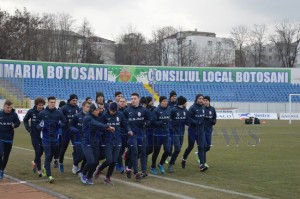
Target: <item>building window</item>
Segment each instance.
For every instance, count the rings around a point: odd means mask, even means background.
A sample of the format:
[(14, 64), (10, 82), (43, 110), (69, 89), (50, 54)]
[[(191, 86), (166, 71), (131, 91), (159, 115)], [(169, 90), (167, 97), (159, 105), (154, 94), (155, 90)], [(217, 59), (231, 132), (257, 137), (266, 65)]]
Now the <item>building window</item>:
[(78, 45), (82, 45), (82, 40), (80, 39), (78, 39)]
[(66, 51), (66, 54), (69, 55), (70, 55), (70, 51)]
[(269, 52), (272, 52), (272, 48), (271, 49), (270, 47)]
[(103, 46), (102, 48), (102, 45), (98, 45), (98, 49), (101, 50), (102, 50)]
[(272, 56), (269, 56), (269, 60), (272, 60)]
[(265, 52), (265, 47), (262, 47), (262, 52)]
[(221, 42), (217, 42), (217, 47), (221, 47)]
[(212, 41), (208, 41), (208, 46), (212, 46)]

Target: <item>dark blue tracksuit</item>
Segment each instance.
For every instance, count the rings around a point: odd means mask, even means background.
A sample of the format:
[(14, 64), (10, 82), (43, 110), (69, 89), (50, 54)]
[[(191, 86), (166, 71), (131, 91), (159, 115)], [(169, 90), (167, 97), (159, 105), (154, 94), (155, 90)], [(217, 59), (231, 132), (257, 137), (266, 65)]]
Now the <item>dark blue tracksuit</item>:
[(154, 132), (154, 151), (152, 157), (152, 163), (151, 167), (156, 169), (156, 161), (162, 145), (164, 146), (164, 152), (160, 161), (160, 165), (163, 165), (168, 156), (171, 155), (171, 139), (169, 131), (169, 124), (171, 113), (171, 108), (158, 106), (153, 112), (153, 123), (155, 127)]
[[(37, 110), (36, 106), (35, 106), (27, 112), (23, 120), (26, 130), (30, 133), (32, 145), (35, 152), (35, 155), (34, 162), (36, 165), (38, 170), (40, 171), (41, 169), (41, 157), (43, 153), (42, 141), (40, 133), (40, 131), (36, 128), (37, 124), (37, 115), (38, 115), (40, 111)], [(29, 126), (29, 120), (31, 121)]]
[[(98, 129), (98, 132), (97, 132), (100, 137), (99, 138), (99, 142), (98, 147), (99, 149), (98, 162), (105, 159), (105, 144), (104, 135), (105, 129)], [(97, 120), (101, 123), (105, 124), (104, 122), (104, 118), (103, 117), (105, 112), (106, 112), (105, 110), (99, 114), (97, 118)]]
[(17, 114), (15, 113), (14, 109), (9, 113), (5, 113), (4, 111), (0, 111), (0, 170), (3, 172), (7, 164), (12, 147), (14, 136), (14, 128), (15, 128), (19, 127), (20, 123), (20, 121)]
[(154, 146), (154, 139), (153, 137), (154, 129), (153, 127), (154, 125), (152, 121), (153, 119), (153, 113), (156, 107), (154, 106), (150, 106), (152, 107), (148, 107), (146, 108), (150, 111), (151, 117), (151, 122), (150, 126), (146, 129), (146, 134), (148, 143), (147, 148), (147, 156), (151, 154), (152, 152), (153, 154)]
[(170, 165), (174, 165), (177, 158), (180, 152), (183, 142), (184, 135), (185, 129), (186, 124), (187, 126), (188, 118), (188, 112), (186, 108), (185, 107), (183, 108), (176, 106), (171, 110), (172, 130), (173, 133), (172, 140), (173, 138), (172, 143), (174, 146), (174, 151), (172, 154), (172, 155), (171, 159), (169, 163)]
[[(74, 147), (74, 140), (73, 137), (70, 133), (69, 124), (74, 115), (78, 113), (79, 111), (79, 107), (76, 105), (74, 106), (69, 103), (60, 108), (63, 114), (67, 120), (67, 122), (66, 126), (62, 128), (62, 143), (59, 155), (59, 163), (63, 163), (64, 157), (70, 141), (71, 140)], [(76, 157), (76, 150), (73, 146), (73, 154), (72, 152), (73, 158), (73, 164)]]
[[(119, 166), (123, 166), (122, 156), (124, 152), (126, 147), (127, 147), (127, 134), (128, 136), (126, 129), (122, 127), (121, 128), (121, 134), (122, 144), (119, 155), (117, 162), (117, 163)], [(123, 108), (119, 108), (119, 110), (118, 111), (123, 114), (125, 110), (127, 107)]]
[(130, 152), (130, 158), (131, 164), (128, 165), (130, 169), (132, 165), (133, 166), (134, 174), (138, 173), (138, 157), (140, 157), (141, 165), (143, 173), (144, 171), (145, 173), (147, 168), (146, 163), (146, 143), (147, 141), (145, 131), (146, 127), (149, 126), (151, 118), (150, 112), (145, 108), (140, 105), (136, 107), (132, 106), (130, 106), (124, 110), (124, 115), (128, 123), (128, 128), (133, 132), (133, 136), (128, 136), (128, 144)]
[(51, 176), (51, 166), (50, 166), (52, 159), (54, 155), (58, 149), (59, 145), (58, 135), (59, 129), (60, 127), (64, 127), (66, 123), (66, 119), (65, 118), (61, 112), (55, 108), (50, 110), (47, 106), (46, 109), (45, 109), (38, 114), (36, 127), (38, 130), (42, 130), (42, 143), (45, 155), (45, 161), (44, 166), (46, 170), (47, 177)]
[[(171, 146), (174, 144), (173, 143), (173, 136), (174, 132), (173, 134), (172, 120), (170, 120), (169, 125), (169, 131), (171, 139)], [(169, 101), (172, 99), (169, 99), (168, 104), (168, 108), (172, 109), (173, 108), (177, 106), (177, 101), (173, 102)], [(170, 150), (170, 154), (172, 154), (172, 146)]]
[(198, 155), (200, 160), (200, 164), (204, 164), (204, 149), (206, 146), (205, 136), (204, 129), (204, 105), (200, 105), (195, 102), (189, 109), (188, 112), (189, 121), (188, 136), (188, 146), (184, 153), (183, 158), (185, 161), (192, 150), (194, 146), (195, 141), (197, 142), (198, 148)]
[(82, 150), (81, 142), (81, 138), (83, 134), (82, 129), (83, 124), (83, 120), (86, 114), (82, 111), (78, 113), (74, 115), (74, 116), (71, 120), (69, 127), (71, 134), (74, 139), (74, 145), (76, 153), (76, 154), (74, 157), (74, 166), (78, 166), (78, 165), (82, 160), (83, 162), (81, 166), (81, 172), (86, 162), (86, 160)]
[(83, 131), (81, 146), (82, 145), (83, 152), (87, 161), (83, 169), (82, 174), (87, 176), (87, 179), (91, 179), (96, 168), (98, 164), (99, 156), (99, 147), (100, 137), (101, 137), (99, 129), (104, 130), (109, 126), (98, 121), (98, 117), (95, 116), (90, 113), (89, 113), (84, 116), (82, 131)]
[(216, 123), (216, 119), (217, 117), (216, 112), (214, 107), (210, 106), (209, 107), (205, 107), (204, 118), (204, 129), (206, 141), (206, 146), (204, 152), (204, 159), (206, 163), (206, 152), (210, 150), (211, 142), (213, 127)]
[(114, 132), (105, 131), (104, 133), (105, 153), (106, 161), (100, 166), (99, 170), (101, 171), (108, 166), (109, 166), (108, 171), (106, 177), (108, 178), (112, 175), (114, 168), (119, 156), (121, 147), (122, 145), (122, 139), (121, 137), (122, 129), (126, 130), (126, 132), (128, 132), (128, 128), (126, 126), (126, 121), (123, 114), (119, 111), (116, 112), (116, 114), (112, 115), (108, 111), (104, 113), (103, 118), (104, 123), (115, 128)]

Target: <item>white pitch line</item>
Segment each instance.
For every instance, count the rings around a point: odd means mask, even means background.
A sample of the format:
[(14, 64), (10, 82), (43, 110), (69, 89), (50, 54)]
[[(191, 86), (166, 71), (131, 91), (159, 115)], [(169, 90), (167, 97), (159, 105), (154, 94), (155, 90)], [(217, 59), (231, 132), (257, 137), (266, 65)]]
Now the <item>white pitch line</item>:
[(5, 174), (5, 178), (6, 176), (7, 178), (15, 181), (17, 182), (12, 184), (25, 184), (37, 190), (50, 194), (50, 195), (55, 196), (62, 199), (68, 199), (70, 198), (66, 196), (57, 192), (47, 189), (31, 183), (24, 181), (21, 180), (11, 176)]
[[(158, 193), (163, 194), (170, 196), (177, 197), (175, 198), (188, 199), (195, 199), (195, 198), (179, 194), (171, 192), (170, 192), (160, 189), (148, 187), (147, 186), (134, 183), (118, 179), (114, 178), (113, 179), (114, 181), (127, 185), (132, 186), (136, 188), (144, 189), (145, 190)], [(19, 147), (15, 147), (14, 145), (14, 148), (27, 151), (33, 152), (35, 150)], [(28, 185), (28, 182), (24, 181), (22, 181), (18, 180), (18, 182), (27, 183)], [(67, 159), (71, 159), (73, 158), (65, 157)]]
[(113, 179), (114, 181), (127, 185), (129, 185), (137, 188), (146, 190), (159, 193), (178, 198), (187, 199), (193, 199), (195, 198), (191, 197), (167, 191), (155, 188), (148, 187), (144, 185), (141, 185), (139, 184), (126, 181), (114, 178)]
[(167, 177), (165, 177), (149, 174), (149, 176), (161, 179), (170, 181), (192, 186), (199, 187), (205, 189), (212, 190), (225, 193), (228, 194), (236, 195), (246, 197), (253, 199), (268, 199), (262, 197), (256, 196), (249, 194), (233, 191), (225, 189), (218, 188), (210, 186), (198, 184), (190, 182), (179, 180)]
[[(161, 179), (178, 183), (189, 185), (193, 186), (198, 187), (209, 190), (212, 190), (225, 193), (228, 194), (241, 196), (253, 199), (267, 199), (267, 198), (256, 196), (251, 194), (243, 193), (225, 189), (218, 188), (210, 186), (198, 184), (190, 182), (179, 180), (167, 177), (165, 177), (154, 175), (148, 174), (152, 177), (155, 177)], [(141, 186), (148, 190), (152, 189), (157, 191), (161, 191), (173, 194), (175, 193), (168, 192), (163, 190), (159, 190), (155, 189), (140, 185), (138, 185), (136, 186)], [(22, 150), (31, 151), (35, 151), (30, 149), (20, 147), (13, 147)], [(128, 184), (128, 182), (126, 181), (121, 180), (117, 179), (113, 179), (120, 182)], [(65, 157), (67, 159), (71, 159), (73, 158)], [(136, 185), (132, 183), (130, 184)], [(175, 197), (177, 197), (176, 195)]]

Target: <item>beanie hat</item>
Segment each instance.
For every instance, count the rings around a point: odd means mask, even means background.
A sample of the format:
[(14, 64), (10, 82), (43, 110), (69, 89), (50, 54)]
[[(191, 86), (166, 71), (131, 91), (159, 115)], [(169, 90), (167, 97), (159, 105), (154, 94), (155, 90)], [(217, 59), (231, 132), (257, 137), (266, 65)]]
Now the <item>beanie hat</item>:
[(174, 91), (171, 91), (170, 93), (170, 97), (168, 98), (170, 98), (175, 95), (176, 95), (178, 94)]
[(204, 96), (203, 99), (205, 99), (209, 101), (210, 103), (211, 100), (209, 96)]
[(85, 101), (87, 101), (93, 98), (89, 97), (86, 97)]
[(69, 98), (70, 101), (74, 99), (78, 99), (77, 95), (75, 94), (71, 94)]
[(187, 101), (187, 99), (185, 97), (181, 96), (180, 95), (177, 99), (177, 104), (180, 105), (184, 105)]
[(153, 99), (151, 96), (147, 96), (146, 98), (147, 100), (148, 105)]
[(95, 104), (91, 104), (90, 107), (89, 112), (91, 113), (97, 109), (96, 105)]
[(140, 102), (140, 104), (148, 104), (148, 99), (147, 101), (146, 97), (141, 97)]
[(164, 100), (168, 98), (165, 96), (160, 96), (159, 100), (159, 104), (160, 103)]
[(63, 107), (62, 106), (66, 105), (66, 102), (64, 101), (60, 101), (59, 104), (59, 108)]
[(118, 104), (116, 102), (112, 102), (109, 106), (109, 110), (113, 111), (117, 111), (118, 109)]
[(202, 96), (203, 98), (203, 95), (201, 94), (197, 94), (194, 102), (197, 103), (198, 98)]

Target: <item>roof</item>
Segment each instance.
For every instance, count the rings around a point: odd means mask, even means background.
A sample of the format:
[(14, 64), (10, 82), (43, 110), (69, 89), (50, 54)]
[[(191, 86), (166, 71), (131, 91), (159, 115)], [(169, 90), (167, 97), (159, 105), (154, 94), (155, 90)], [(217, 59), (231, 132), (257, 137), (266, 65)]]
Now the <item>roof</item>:
[(194, 31), (184, 31), (178, 32), (172, 35), (165, 38), (165, 39), (169, 39), (178, 38), (180, 34), (181, 35), (182, 34), (181, 38), (184, 38), (188, 36), (201, 36), (212, 37), (216, 37), (216, 34), (211, 32), (200, 32), (196, 30)]

